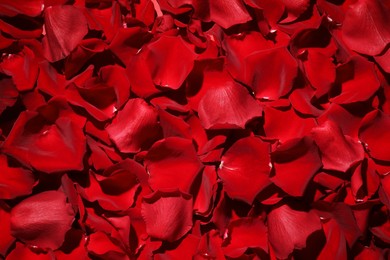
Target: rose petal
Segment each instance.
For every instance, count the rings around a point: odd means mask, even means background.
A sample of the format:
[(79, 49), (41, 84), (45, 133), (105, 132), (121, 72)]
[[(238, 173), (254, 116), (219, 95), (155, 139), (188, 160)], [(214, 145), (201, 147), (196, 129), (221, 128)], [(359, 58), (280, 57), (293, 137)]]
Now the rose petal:
[(255, 137), (249, 137), (238, 140), (223, 156), (219, 167), (218, 174), (222, 180), (224, 188), (229, 196), (234, 199), (240, 199), (252, 205), (252, 203), (258, 193), (270, 184), (269, 176), (271, 168), (270, 165), (270, 158), (269, 154), (270, 148), (268, 144)]
[(390, 154), (387, 149), (390, 138), (390, 132), (386, 130), (390, 128), (390, 117), (382, 112), (377, 110), (376, 110), (367, 114), (364, 118), (361, 124), (359, 131), (359, 136), (360, 140), (368, 146), (367, 148), (370, 155), (376, 159), (386, 161), (390, 161)]
[(199, 117), (203, 126), (207, 129), (243, 128), (245, 128), (246, 123), (252, 119), (262, 116), (262, 108), (250, 95), (244, 87), (234, 82), (230, 82), (224, 86), (218, 86), (212, 89), (209, 89), (200, 101), (198, 109)]
[(235, 220), (230, 223), (228, 227), (228, 240), (226, 240), (223, 246), (224, 253), (228, 256), (233, 258), (242, 256), (246, 250), (250, 248), (257, 249), (261, 249), (268, 253), (267, 227), (264, 222), (261, 218), (251, 218), (247, 217)]
[(345, 172), (351, 167), (360, 161), (364, 160), (364, 152), (363, 148), (361, 144), (355, 141), (349, 136), (345, 136), (339, 127), (332, 121), (326, 121), (325, 123), (319, 126), (312, 129), (312, 136), (319, 147), (321, 154), (322, 161), (324, 169)]
[[(381, 1), (371, 0), (360, 0), (350, 5), (345, 15), (345, 19), (342, 28), (343, 38), (348, 47), (363, 54), (374, 55), (380, 54), (390, 41), (390, 28), (387, 26), (390, 22), (390, 10), (388, 5)], [(355, 29), (359, 27), (359, 30)]]
[(286, 204), (272, 210), (268, 215), (267, 220), (269, 239), (270, 244), (275, 252), (276, 257), (283, 259), (286, 259), (292, 253), (294, 249), (301, 249), (306, 247), (306, 241), (308, 237), (316, 231), (321, 229), (322, 227), (319, 217), (312, 211), (299, 211), (292, 208)]
[(55, 249), (59, 248), (64, 241), (65, 234), (70, 228), (75, 216), (71, 205), (66, 202), (66, 197), (63, 192), (55, 191), (45, 191), (30, 197), (24, 200), (14, 207), (11, 212), (11, 229), (12, 235), (26, 243), (36, 247)]
[(145, 102), (144, 100), (138, 98), (134, 99), (130, 99), (112, 122), (106, 129), (110, 137), (121, 152), (128, 153), (136, 153), (148, 147), (159, 137), (160, 131), (157, 121), (158, 114), (156, 110)]
[(37, 254), (30, 250), (29, 247), (26, 246), (21, 243), (17, 242), (16, 245), (15, 250), (14, 248), (8, 256), (7, 254), (7, 260), (18, 260), (22, 259), (41, 260), (52, 260), (54, 256), (49, 253), (50, 254), (40, 253), (42, 254)]
[(19, 14), (23, 14), (25, 15), (34, 17), (40, 15), (43, 9), (43, 0), (32, 1), (24, 0), (5, 0), (0, 3), (0, 13), (1, 15), (10, 16), (15, 16)]
[(192, 197), (187, 194), (179, 192), (162, 192), (158, 191), (143, 199), (142, 206), (142, 215), (145, 221), (148, 235), (154, 238), (171, 242), (178, 240), (190, 230), (192, 226)]
[(44, 10), (46, 37), (43, 38), (43, 45), (45, 56), (51, 63), (62, 59), (69, 55), (70, 53), (79, 43), (88, 32), (87, 21), (85, 17), (81, 11), (72, 5), (65, 5), (61, 6), (52, 6)]
[(192, 142), (191, 140), (177, 137), (169, 137), (155, 143), (148, 152), (145, 159), (145, 166), (150, 176), (149, 183), (153, 190), (162, 189), (170, 189), (177, 188), (184, 192), (189, 192), (193, 182), (202, 168), (202, 164), (198, 158)]
[(314, 175), (322, 166), (321, 159), (318, 148), (310, 137), (306, 137), (301, 139), (293, 139), (284, 143), (271, 153), (271, 157), (275, 170), (275, 176), (271, 177), (273, 182), (287, 193), (293, 196), (302, 196), (304, 193), (308, 184)]
[(0, 207), (0, 218), (2, 221), (0, 227), (0, 233), (2, 234), (0, 237), (0, 256), (5, 256), (9, 248), (13, 243), (15, 239), (11, 234), (10, 231), (10, 213), (1, 206)]

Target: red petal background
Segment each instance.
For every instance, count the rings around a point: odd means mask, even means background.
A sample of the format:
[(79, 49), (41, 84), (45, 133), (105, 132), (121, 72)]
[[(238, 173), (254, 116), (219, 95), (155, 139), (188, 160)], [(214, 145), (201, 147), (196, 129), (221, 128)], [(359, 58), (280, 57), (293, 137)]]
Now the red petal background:
[(390, 259), (390, 61), (390, 2), (386, 0), (25, 0), (1, 0), (0, 8), (0, 259), (105, 259), (109, 260), (164, 259)]

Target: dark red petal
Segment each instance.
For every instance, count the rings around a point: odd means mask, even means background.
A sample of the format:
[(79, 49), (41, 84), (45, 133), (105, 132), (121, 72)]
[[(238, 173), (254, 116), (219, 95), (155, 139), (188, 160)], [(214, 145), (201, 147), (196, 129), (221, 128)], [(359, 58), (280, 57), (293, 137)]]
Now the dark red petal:
[(388, 50), (383, 54), (375, 57), (375, 60), (385, 72), (390, 73), (390, 49), (386, 49)]
[(386, 130), (390, 128), (390, 116), (385, 114), (381, 111), (375, 110), (366, 115), (363, 120), (361, 126), (359, 130), (359, 137), (362, 142), (368, 146), (367, 148), (370, 155), (374, 158), (380, 160), (386, 161), (390, 161), (390, 154), (388, 148), (390, 137), (390, 131)]
[(28, 244), (42, 248), (49, 248), (53, 250), (59, 248), (64, 241), (65, 234), (70, 228), (75, 216), (72, 206), (66, 202), (66, 197), (63, 192), (55, 191), (45, 191), (30, 197), (24, 200), (14, 207), (11, 212), (11, 229), (12, 235)]
[(254, 92), (254, 94), (258, 99), (271, 100), (275, 100), (282, 96), (286, 95), (291, 90), (293, 83), (293, 81), (297, 75), (298, 69), (298, 65), (293, 57), (285, 47), (279, 48), (256, 52), (246, 57), (244, 61), (244, 82), (249, 85)]
[(207, 129), (243, 128), (244, 129), (247, 122), (254, 118), (262, 116), (262, 108), (243, 86), (236, 83), (231, 82), (223, 86), (218, 86), (212, 89), (209, 89), (200, 101), (198, 109), (199, 117), (203, 126)]
[(19, 260), (23, 259), (40, 260), (51, 260), (55, 257), (50, 253), (46, 254), (44, 253), (36, 254), (25, 245), (17, 241), (15, 249), (14, 248), (8, 256), (7, 254), (7, 260)]
[(174, 116), (167, 112), (163, 110), (159, 109), (158, 114), (159, 112), (159, 118), (161, 127), (163, 132), (164, 138), (176, 136), (176, 137), (180, 137), (184, 138), (191, 139), (191, 130), (189, 125), (182, 118)]
[(90, 235), (86, 246), (89, 253), (98, 257), (104, 258), (113, 259), (123, 260), (128, 259), (123, 250), (110, 239), (108, 235), (103, 232), (99, 231)]
[(292, 0), (294, 1), (288, 0), (282, 0), (283, 3), (287, 12), (287, 17), (282, 20), (281, 19), (281, 23), (289, 23), (294, 21), (300, 17), (306, 10), (309, 6), (310, 5), (310, 1), (308, 0)]
[(295, 196), (302, 196), (304, 193), (308, 184), (314, 175), (322, 166), (321, 159), (318, 148), (310, 137), (306, 137), (301, 139), (294, 139), (286, 142), (280, 146), (273, 152), (272, 151), (271, 156), (275, 170), (275, 175), (272, 179), (272, 181), (290, 195)]
[(38, 65), (35, 59), (35, 56), (32, 50), (31, 51), (28, 47), (24, 47), (23, 51), (17, 54), (12, 54), (3, 60), (0, 65), (0, 69), (6, 74), (12, 77), (14, 83), (16, 87), (19, 91), (23, 91), (30, 90), (34, 87), (38, 76)]
[(137, 98), (135, 99), (130, 99), (121, 111), (119, 111), (116, 117), (106, 129), (110, 137), (121, 152), (128, 153), (135, 153), (147, 148), (159, 137), (160, 129), (157, 123), (158, 114), (156, 110), (141, 99)]
[(7, 162), (7, 157), (3, 155), (0, 155), (0, 199), (11, 199), (15, 198), (19, 196), (31, 194), (33, 188), (35, 184), (35, 178), (31, 171), (22, 168), (18, 168), (10, 167)]
[(223, 250), (226, 255), (233, 258), (242, 256), (246, 250), (250, 248), (257, 249), (261, 249), (268, 253), (267, 227), (264, 222), (261, 218), (253, 218), (247, 217), (236, 220), (229, 223), (228, 229), (228, 236), (225, 245), (223, 246)]
[(372, 55), (377, 55), (382, 52), (390, 41), (390, 29), (388, 25), (390, 22), (390, 11), (389, 7), (385, 2), (374, 0), (359, 0), (349, 6), (349, 8), (346, 13), (344, 22), (342, 28), (343, 38), (348, 47), (363, 54)]
[(293, 108), (300, 113), (306, 116), (312, 117), (314, 116), (318, 116), (322, 114), (322, 111), (316, 107), (312, 104), (312, 100), (315, 98), (314, 95), (314, 90), (309, 86), (304, 87), (306, 88), (296, 89), (290, 94), (289, 99)]
[(164, 192), (158, 191), (143, 199), (142, 206), (142, 215), (145, 221), (148, 235), (154, 238), (171, 242), (178, 240), (186, 234), (192, 227), (192, 197), (187, 194), (179, 192)]
[(326, 243), (318, 257), (318, 259), (322, 260), (335, 259), (347, 259), (347, 250), (346, 241), (344, 235), (341, 231), (336, 221), (332, 219), (322, 224), (326, 238)]
[(0, 230), (0, 234), (2, 234), (0, 237), (0, 256), (4, 257), (9, 248), (13, 243), (15, 239), (11, 234), (10, 231), (10, 213), (4, 209), (2, 208), (4, 207), (0, 206), (0, 217), (1, 221)]
[(264, 110), (265, 123), (264, 124), (264, 129), (266, 137), (272, 139), (279, 139), (282, 143), (290, 139), (302, 137), (308, 134), (311, 130), (316, 124), (315, 119), (311, 118), (303, 118), (297, 115), (293, 109), (286, 110), (286, 111), (273, 108), (269, 107), (265, 107)]
[(65, 5), (61, 6), (52, 6), (45, 9), (45, 23), (46, 37), (43, 38), (43, 45), (45, 56), (51, 63), (62, 59), (69, 55), (70, 53), (79, 43), (88, 32), (87, 20), (81, 11), (72, 5)]
[[(163, 36), (156, 41), (147, 45), (147, 53), (146, 62), (150, 70), (154, 84), (164, 87), (174, 89), (178, 89), (182, 84), (192, 69), (196, 55), (191, 46), (180, 37), (173, 37)], [(175, 71), (175, 73), (171, 72)]]
[(223, 156), (219, 167), (218, 174), (222, 180), (225, 190), (230, 197), (234, 199), (240, 199), (252, 205), (252, 203), (258, 193), (270, 184), (269, 175), (271, 169), (269, 152), (270, 148), (268, 144), (255, 137), (249, 137), (238, 140)]
[(4, 110), (8, 107), (12, 107), (16, 102), (19, 94), (11, 79), (1, 79), (0, 82), (1, 87), (0, 90), (0, 116)]
[(214, 166), (205, 166), (204, 170), (203, 170), (201, 183), (197, 194), (194, 200), (194, 211), (199, 215), (204, 216), (208, 216), (213, 206), (213, 203), (215, 199), (216, 193), (217, 188), (218, 188), (216, 171)]
[(377, 78), (374, 67), (374, 64), (368, 61), (364, 58), (360, 56), (353, 56), (350, 61), (342, 65), (337, 68), (337, 80), (341, 87), (340, 94), (331, 99), (332, 102), (339, 104), (346, 104), (356, 102), (366, 101), (367, 100), (374, 95), (375, 92), (379, 89), (380, 85), (379, 79)]
[(324, 169), (345, 172), (351, 167), (360, 161), (364, 160), (364, 152), (363, 148), (361, 144), (353, 140), (351, 137), (344, 135), (340, 128), (332, 121), (326, 121), (325, 123), (317, 127), (313, 128), (312, 135), (316, 143), (319, 147), (321, 154), (322, 161)]
[(312, 211), (309, 212), (296, 210), (287, 205), (283, 205), (274, 209), (268, 214), (267, 221), (269, 240), (277, 258), (286, 259), (292, 253), (294, 249), (298, 249), (305, 248), (307, 238), (316, 231), (321, 229), (322, 227), (319, 217)]
[(27, 0), (5, 0), (0, 3), (0, 13), (1, 15), (10, 16), (15, 16), (19, 14), (23, 14), (25, 15), (34, 17), (40, 15), (44, 7), (44, 1), (42, 0), (31, 1)]
[(84, 134), (81, 128), (69, 117), (59, 117), (54, 124), (45, 124), (44, 118), (35, 112), (26, 111), (21, 113), (12, 130), (5, 142), (3, 148), (5, 153), (9, 154), (23, 163), (36, 169), (42, 171), (49, 173), (70, 170), (81, 170), (83, 167), (83, 158), (86, 148), (85, 142), (86, 142)]
[(155, 143), (148, 152), (145, 159), (145, 166), (150, 176), (149, 183), (153, 190), (162, 189), (172, 189), (177, 188), (184, 192), (189, 192), (195, 178), (202, 169), (202, 164), (198, 158), (192, 142), (191, 140), (177, 137), (169, 137)]

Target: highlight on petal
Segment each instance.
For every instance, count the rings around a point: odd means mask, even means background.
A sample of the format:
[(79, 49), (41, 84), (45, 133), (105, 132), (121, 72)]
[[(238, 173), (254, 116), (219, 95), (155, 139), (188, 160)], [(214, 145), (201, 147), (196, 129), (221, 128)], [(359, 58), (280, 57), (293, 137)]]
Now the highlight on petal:
[(43, 43), (44, 55), (51, 63), (62, 59), (69, 55), (72, 50), (76, 48), (76, 47), (88, 32), (87, 21), (82, 11), (71, 5), (59, 5), (57, 6), (52, 6), (45, 9), (44, 18), (45, 16), (45, 25), (46, 35), (43, 39)]
[(32, 167), (40, 171), (50, 173), (71, 170), (79, 170), (83, 169), (83, 159), (86, 148), (86, 139), (82, 130), (85, 122), (81, 117), (73, 113), (63, 99), (54, 99), (47, 105), (39, 108), (39, 112), (25, 111), (20, 114), (11, 131), (3, 145), (3, 151), (21, 162), (27, 166)]
[(390, 42), (390, 29), (388, 25), (390, 22), (390, 9), (389, 5), (382, 1), (374, 0), (359, 0), (350, 5), (346, 13), (342, 28), (343, 38), (348, 47), (360, 53), (374, 56), (380, 54)]
[(218, 86), (208, 90), (200, 101), (198, 109), (199, 117), (203, 126), (207, 129), (243, 128), (245, 128), (246, 123), (254, 118), (262, 116), (262, 108), (243, 86), (239, 85), (238, 83), (230, 82), (223, 86)]
[(312, 139), (308, 137), (305, 137), (301, 139), (292, 139), (279, 146), (275, 151), (271, 153), (271, 157), (275, 171), (275, 175), (271, 178), (274, 183), (290, 195), (295, 196), (302, 196), (304, 193), (308, 184), (314, 175), (321, 168), (322, 164), (318, 148)]
[(23, 195), (27, 195), (32, 193), (32, 189), (36, 183), (35, 178), (32, 172), (28, 170), (22, 168), (12, 167), (8, 166), (7, 157), (3, 155), (0, 155), (0, 199), (12, 199)]
[(165, 192), (157, 191), (155, 193), (143, 198), (142, 207), (142, 215), (146, 224), (146, 230), (149, 236), (161, 240), (172, 242), (177, 240), (184, 236), (192, 227), (192, 196), (178, 191)]
[(172, 189), (177, 188), (183, 192), (189, 192), (196, 177), (203, 167), (198, 157), (192, 142), (191, 140), (178, 137), (169, 137), (155, 143), (150, 149), (146, 155), (144, 164), (150, 176), (149, 181), (150, 187), (154, 190)]
[(277, 258), (286, 259), (292, 253), (294, 249), (301, 249), (306, 247), (307, 238), (316, 231), (321, 230), (322, 226), (318, 215), (312, 211), (306, 211), (296, 210), (286, 204), (285, 204), (274, 209), (268, 214), (267, 221), (269, 241), (274, 251)]
[(362, 121), (361, 126), (359, 130), (359, 138), (367, 147), (368, 152), (373, 158), (384, 161), (390, 161), (390, 155), (388, 147), (390, 140), (390, 131), (386, 130), (390, 128), (390, 116), (378, 110), (374, 110), (366, 115)]
[(293, 57), (285, 47), (277, 48), (256, 52), (246, 57), (244, 62), (244, 83), (248, 84), (253, 91), (255, 96), (257, 99), (276, 100), (281, 96), (285, 95), (292, 89), (293, 81), (297, 76), (298, 70), (298, 65)]
[(146, 62), (150, 70), (153, 81), (156, 85), (176, 90), (181, 86), (192, 69), (194, 64), (194, 60), (197, 56), (194, 51), (193, 48), (180, 37), (162, 36), (158, 40), (147, 45), (147, 53)]
[(160, 135), (160, 128), (157, 122), (158, 114), (154, 108), (146, 103), (143, 99), (137, 98), (133, 99), (130, 99), (114, 119), (110, 125), (108, 125), (106, 129), (110, 137), (122, 153), (136, 153), (149, 147)]
[(64, 241), (65, 234), (70, 228), (75, 216), (71, 204), (67, 203), (65, 193), (58, 191), (45, 191), (30, 197), (22, 201), (13, 208), (11, 212), (11, 232), (13, 236), (30, 245), (39, 247), (44, 249), (48, 248), (54, 250), (60, 247)]
[(345, 172), (354, 165), (360, 161), (364, 160), (364, 151), (362, 145), (348, 136), (344, 135), (340, 128), (332, 121), (326, 121), (325, 123), (319, 126), (312, 129), (312, 136), (316, 143), (319, 147), (321, 154), (322, 161), (324, 169)]
[(234, 199), (240, 199), (251, 205), (257, 194), (271, 183), (269, 176), (271, 170), (270, 163), (270, 146), (257, 137), (247, 137), (239, 140), (230, 147), (222, 157), (218, 172), (218, 176), (221, 178), (225, 190), (230, 197)]
[(257, 218), (245, 217), (232, 221), (229, 225), (227, 231), (228, 236), (222, 245), (224, 253), (228, 256), (234, 258), (242, 256), (246, 250), (250, 248), (257, 249), (261, 249), (266, 252), (268, 252), (268, 243), (267, 228), (262, 218)]

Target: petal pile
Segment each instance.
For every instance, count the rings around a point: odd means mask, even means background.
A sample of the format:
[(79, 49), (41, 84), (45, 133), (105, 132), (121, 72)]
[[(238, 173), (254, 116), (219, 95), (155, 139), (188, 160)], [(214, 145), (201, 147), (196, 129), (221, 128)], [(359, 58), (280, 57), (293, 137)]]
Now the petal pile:
[(0, 0), (0, 259), (100, 259), (105, 260), (164, 259), (390, 259), (390, 2), (385, 0), (74, 0)]

